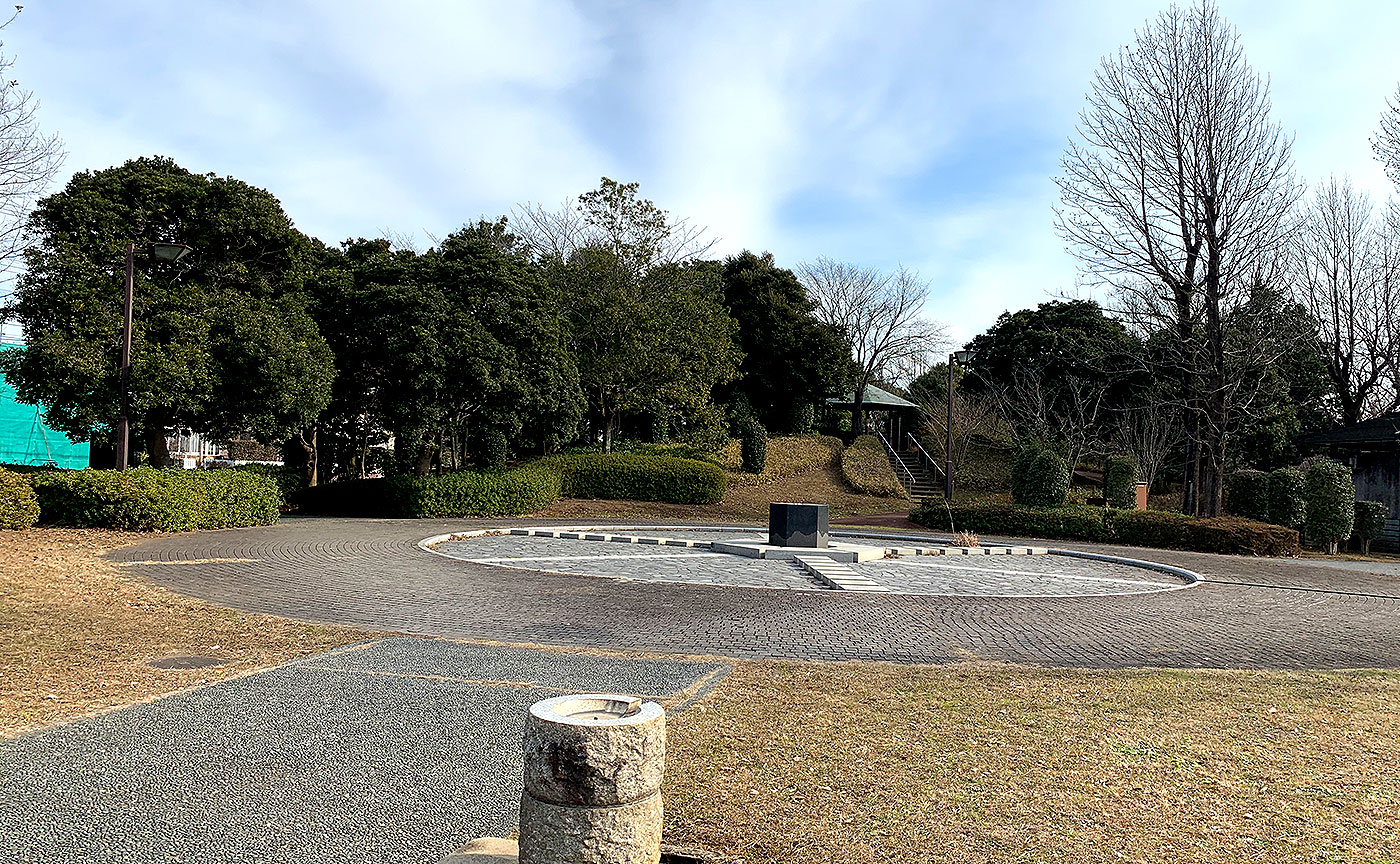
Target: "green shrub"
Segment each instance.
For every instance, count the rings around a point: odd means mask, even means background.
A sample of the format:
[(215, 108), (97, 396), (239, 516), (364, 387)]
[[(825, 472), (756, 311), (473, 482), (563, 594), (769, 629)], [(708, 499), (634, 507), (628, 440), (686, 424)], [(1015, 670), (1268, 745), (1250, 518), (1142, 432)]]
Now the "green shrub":
[(1306, 514), (1304, 498), (1305, 476), (1299, 469), (1284, 467), (1270, 472), (1268, 476), (1268, 522), (1291, 528), (1298, 528), (1303, 525)]
[(1226, 506), (1230, 514), (1246, 519), (1264, 522), (1270, 521), (1270, 474), (1256, 470), (1240, 470), (1228, 475), (1226, 482)]
[(563, 497), (614, 500), (637, 500), (687, 504), (713, 504), (723, 499), (726, 483), (724, 470), (711, 462), (665, 456), (640, 455), (633, 453), (598, 453), (546, 457), (531, 464), (550, 468), (561, 474)]
[(767, 451), (767, 433), (761, 423), (754, 419), (750, 418), (739, 423), (739, 435), (741, 447), (741, 460), (742, 470), (749, 473), (756, 474), (762, 473), (765, 467)]
[(720, 458), (715, 452), (706, 450), (689, 444), (675, 443), (637, 443), (616, 452), (626, 452), (644, 455), (665, 456), (709, 462), (717, 465), (721, 464)]
[(461, 471), (420, 477), (408, 475), (334, 482), (303, 489), (296, 500), (302, 511), (308, 514), (389, 518), (435, 518), (513, 516), (536, 512), (557, 500), (561, 491), (558, 472), (543, 467), (528, 467), (500, 472)]
[(211, 469), (215, 470), (233, 470), (267, 478), (276, 484), (284, 502), (291, 501), (300, 490), (305, 487), (306, 474), (304, 469), (300, 467), (279, 465), (247, 464), (232, 467), (228, 469)]
[(891, 467), (887, 453), (877, 437), (871, 434), (858, 436), (841, 456), (841, 469), (844, 480), (855, 492), (885, 497), (907, 498), (907, 492)]
[(1105, 521), (1104, 508), (1079, 505), (1052, 507), (1029, 507), (988, 502), (947, 506), (941, 499), (927, 501), (911, 515), (911, 521), (941, 530), (948, 525), (950, 512), (955, 529), (983, 535), (1078, 540), (1105, 542), (1111, 539)]
[(1307, 468), (1304, 493), (1305, 509), (1304, 533), (1309, 542), (1329, 551), (1335, 551), (1338, 543), (1347, 539), (1352, 533), (1355, 510), (1354, 504), (1356, 492), (1350, 469), (1335, 460), (1322, 458), (1313, 460)]
[(1295, 556), (1299, 550), (1298, 532), (1292, 529), (1233, 516), (1198, 519), (1181, 514), (1150, 511), (1114, 511), (1109, 517), (1111, 533), (1116, 542), (1131, 545), (1215, 553), (1266, 556)]
[(1104, 496), (1109, 507), (1130, 510), (1136, 507), (1136, 488), (1138, 473), (1138, 466), (1132, 458), (1125, 456), (1115, 456), (1107, 459), (1105, 466), (1105, 485)]
[(0, 469), (0, 529), (13, 530), (21, 530), (33, 527), (39, 521), (40, 511), (37, 497), (30, 483), (16, 472)]
[(1033, 507), (1057, 507), (1064, 505), (1069, 486), (1069, 468), (1063, 459), (1052, 451), (1033, 447), (1025, 447), (1017, 455), (1012, 466), (1011, 489), (1013, 500), (1019, 505)]
[(1388, 508), (1385, 503), (1376, 501), (1356, 501), (1355, 506), (1353, 536), (1359, 542), (1362, 552), (1369, 552), (1371, 541), (1380, 537), (1388, 514)]
[(476, 461), (479, 466), (487, 471), (500, 471), (504, 469), (509, 457), (509, 440), (505, 433), (497, 428), (485, 427), (477, 435), (477, 446)]
[(276, 484), (270, 479), (249, 472), (225, 470), (212, 471), (140, 468), (124, 472), (93, 469), (35, 474), (28, 477), (39, 502), (42, 523), (50, 524), (146, 531), (177, 531), (271, 524), (277, 521), (282, 499)]
[(811, 432), (815, 423), (815, 408), (812, 403), (804, 402), (795, 408), (791, 422), (791, 432), (795, 435), (805, 435)]
[(1291, 529), (1233, 517), (1198, 519), (1179, 514), (1154, 511), (1110, 510), (1094, 506), (1028, 507), (995, 503), (946, 506), (941, 502), (930, 501), (911, 514), (912, 521), (939, 530), (947, 530), (950, 512), (954, 528), (982, 535), (1121, 543), (1128, 545), (1230, 554), (1282, 556), (1298, 553), (1298, 533)]

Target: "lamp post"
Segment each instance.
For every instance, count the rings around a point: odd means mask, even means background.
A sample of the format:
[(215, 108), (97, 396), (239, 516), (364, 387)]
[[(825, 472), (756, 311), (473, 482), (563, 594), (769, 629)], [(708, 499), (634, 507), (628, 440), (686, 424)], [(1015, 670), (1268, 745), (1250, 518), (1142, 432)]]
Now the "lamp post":
[[(120, 376), (120, 411), (117, 423), (116, 460), (116, 470), (126, 470), (129, 466), (129, 385), (133, 320), (134, 279), (136, 242), (129, 242), (126, 249), (125, 280)], [(147, 248), (160, 260), (171, 262), (178, 261), (192, 250), (187, 244), (157, 242), (142, 245)]]
[(945, 484), (944, 492), (946, 501), (951, 502), (953, 495), (953, 410), (954, 386), (954, 365), (966, 365), (971, 359), (973, 352), (969, 350), (960, 350), (950, 354), (948, 359), (947, 402), (947, 415), (945, 445), (945, 464), (944, 468)]

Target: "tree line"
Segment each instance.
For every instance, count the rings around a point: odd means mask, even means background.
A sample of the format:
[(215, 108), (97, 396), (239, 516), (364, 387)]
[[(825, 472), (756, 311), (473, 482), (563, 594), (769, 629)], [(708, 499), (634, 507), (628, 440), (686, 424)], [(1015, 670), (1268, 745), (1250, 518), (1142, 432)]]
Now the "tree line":
[(115, 351), (121, 327), (120, 281), (115, 266), (128, 239), (180, 241), (196, 250), (183, 262), (142, 261), (137, 270), (131, 389), (133, 432), (151, 464), (165, 464), (167, 431), (184, 426), (217, 436), (251, 433), (264, 442), (286, 441), (291, 461), (305, 466), (308, 480), (388, 471), (421, 474), (542, 453), (579, 441), (611, 449), (616, 438), (681, 439), (712, 447), (726, 438), (728, 419), (720, 406), (738, 402), (775, 433), (810, 429), (814, 405), (855, 378), (850, 331), (821, 311), (795, 273), (753, 252), (711, 261), (701, 233), (640, 196), (638, 186), (608, 180), (556, 211), (524, 206), (513, 216), (470, 223), (423, 251), (386, 238), (349, 240), (334, 248), (298, 232), (274, 195), (232, 178), (195, 174), (159, 156), (74, 176), (65, 189), (38, 202), (28, 220), (27, 265), (6, 313), (23, 326), (28, 345), (3, 356), (4, 372), (24, 401), (44, 405), (50, 424), (77, 440), (110, 439), (120, 383)]

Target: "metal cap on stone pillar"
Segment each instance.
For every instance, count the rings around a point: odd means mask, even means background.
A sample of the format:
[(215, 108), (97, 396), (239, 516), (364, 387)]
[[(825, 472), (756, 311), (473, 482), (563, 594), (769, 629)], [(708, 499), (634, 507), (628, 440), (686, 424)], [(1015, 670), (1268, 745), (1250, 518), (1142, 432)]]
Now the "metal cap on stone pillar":
[(520, 864), (655, 864), (659, 861), (663, 814), (661, 790), (665, 758), (665, 712), (657, 703), (620, 695), (590, 694), (553, 697), (532, 705), (526, 720), (524, 735), (524, 792), (521, 803), (519, 853)]

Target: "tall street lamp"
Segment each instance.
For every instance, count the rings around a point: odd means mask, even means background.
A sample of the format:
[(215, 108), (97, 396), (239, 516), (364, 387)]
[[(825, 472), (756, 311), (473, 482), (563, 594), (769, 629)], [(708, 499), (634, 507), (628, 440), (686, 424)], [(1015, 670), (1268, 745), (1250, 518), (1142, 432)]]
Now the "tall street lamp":
[[(120, 379), (120, 411), (117, 423), (116, 470), (126, 470), (129, 466), (129, 385), (133, 320), (133, 307), (135, 254), (138, 244), (129, 241), (126, 251), (125, 284)], [(143, 245), (158, 259), (169, 262), (178, 261), (192, 250), (190, 246), (178, 243), (157, 242)]]
[(954, 387), (954, 365), (968, 365), (974, 353), (969, 350), (960, 350), (950, 354), (948, 360), (947, 403), (947, 415), (945, 449), (945, 463), (944, 470), (945, 484), (944, 492), (946, 501), (951, 502), (953, 495), (953, 409)]

